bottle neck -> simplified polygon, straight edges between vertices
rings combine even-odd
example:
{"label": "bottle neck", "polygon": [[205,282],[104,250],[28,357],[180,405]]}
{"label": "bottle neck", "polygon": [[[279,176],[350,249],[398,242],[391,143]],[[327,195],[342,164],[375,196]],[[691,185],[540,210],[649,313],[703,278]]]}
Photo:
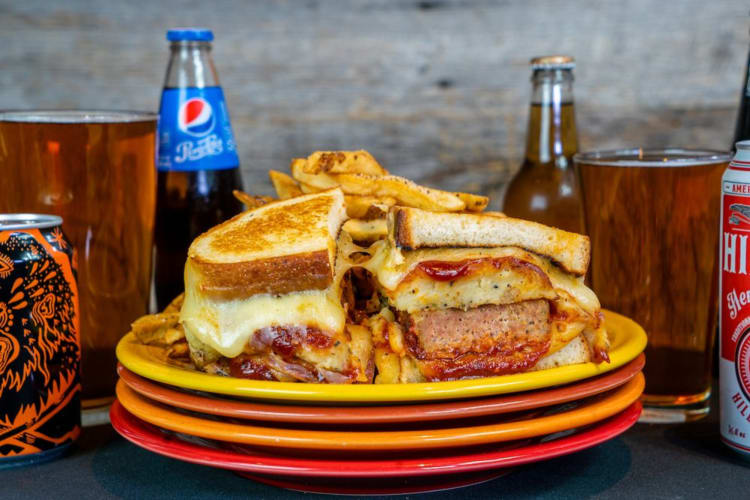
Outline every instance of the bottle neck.
{"label": "bottle neck", "polygon": [[169,88],[190,87],[207,87],[219,85],[218,76],[211,55],[211,43],[202,41],[180,41],[169,44],[171,53],[165,80],[165,87]]}
{"label": "bottle neck", "polygon": [[750,98],[750,54],[749,52],[746,64],[744,79],[743,94],[741,95],[745,98]]}
{"label": "bottle neck", "polygon": [[577,152],[578,144],[573,95],[573,77],[571,69],[546,69],[535,70],[532,76],[532,96],[527,134],[526,161],[532,164],[550,164],[560,168],[572,167],[572,156]]}

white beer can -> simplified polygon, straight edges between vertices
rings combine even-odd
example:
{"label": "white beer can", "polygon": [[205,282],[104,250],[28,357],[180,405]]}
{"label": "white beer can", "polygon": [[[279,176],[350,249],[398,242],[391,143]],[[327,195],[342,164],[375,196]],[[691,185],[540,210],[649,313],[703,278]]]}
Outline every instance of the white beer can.
{"label": "white beer can", "polygon": [[730,447],[750,459],[750,140],[736,143],[737,152],[722,178],[722,187],[720,248],[719,297],[720,302],[719,325],[720,345],[719,354],[720,437]]}

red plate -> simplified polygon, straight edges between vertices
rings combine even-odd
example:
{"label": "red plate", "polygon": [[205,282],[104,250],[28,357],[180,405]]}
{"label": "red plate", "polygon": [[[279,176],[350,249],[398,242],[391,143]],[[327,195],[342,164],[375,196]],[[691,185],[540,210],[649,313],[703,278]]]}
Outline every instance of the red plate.
{"label": "red plate", "polygon": [[503,395],[496,397],[431,404],[343,407],[321,406],[276,405],[209,396],[202,393],[184,391],[150,381],[132,372],[118,363],[118,372],[123,381],[133,390],[153,400],[175,407],[192,411],[226,417],[260,420],[270,422],[287,422],[317,424],[382,424],[431,421],[477,417],[534,409],[578,400],[616,388],[633,378],[645,365],[645,356],[641,353],[637,358],[617,370],[585,381],[551,389]]}
{"label": "red plate", "polygon": [[271,474],[277,476],[387,478],[477,472],[525,464],[564,455],[595,446],[622,433],[636,422],[641,412],[641,404],[637,401],[622,412],[571,435],[533,444],[510,443],[504,446],[492,446],[445,450],[433,450],[404,456],[400,454],[368,459],[357,460],[329,453],[326,458],[311,458],[305,453],[285,455],[251,446],[242,447],[240,451],[232,451],[215,442],[167,432],[140,420],[126,411],[116,400],[110,411],[111,423],[117,432],[138,446],[160,454],[188,462],[254,474]]}

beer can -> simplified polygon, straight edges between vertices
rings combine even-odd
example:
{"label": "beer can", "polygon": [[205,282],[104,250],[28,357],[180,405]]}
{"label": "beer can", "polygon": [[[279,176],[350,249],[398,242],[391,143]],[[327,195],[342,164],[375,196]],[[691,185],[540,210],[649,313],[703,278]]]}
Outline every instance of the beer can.
{"label": "beer can", "polygon": [[79,380],[80,360],[79,311],[75,253],[62,231],[62,219],[58,216],[34,214],[0,214],[0,468],[40,462],[59,457],[80,434],[80,385]]}
{"label": "beer can", "polygon": [[750,459],[750,140],[736,143],[737,152],[722,178],[721,229],[719,250],[720,254],[719,292],[720,304],[719,331],[720,335],[719,376],[721,438],[731,448]]}

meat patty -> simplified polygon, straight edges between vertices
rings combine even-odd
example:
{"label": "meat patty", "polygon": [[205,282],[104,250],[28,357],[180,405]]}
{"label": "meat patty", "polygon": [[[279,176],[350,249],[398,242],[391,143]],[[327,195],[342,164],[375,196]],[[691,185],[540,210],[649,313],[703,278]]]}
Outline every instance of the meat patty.
{"label": "meat patty", "polygon": [[452,309],[433,311],[422,311],[413,314],[399,313],[399,319],[405,331],[405,344],[419,371],[426,380],[454,380],[522,372],[529,370],[547,353],[551,341],[549,301],[542,299],[503,305],[485,305],[468,310]]}
{"label": "meat patty", "polygon": [[503,305],[485,305],[467,310],[454,309],[427,311],[422,311],[409,315],[402,315],[401,318],[407,332],[407,344],[415,357],[419,359],[440,359],[453,358],[469,353],[508,354],[522,350],[525,346],[546,344],[550,340],[549,319],[549,301],[541,299]]}

